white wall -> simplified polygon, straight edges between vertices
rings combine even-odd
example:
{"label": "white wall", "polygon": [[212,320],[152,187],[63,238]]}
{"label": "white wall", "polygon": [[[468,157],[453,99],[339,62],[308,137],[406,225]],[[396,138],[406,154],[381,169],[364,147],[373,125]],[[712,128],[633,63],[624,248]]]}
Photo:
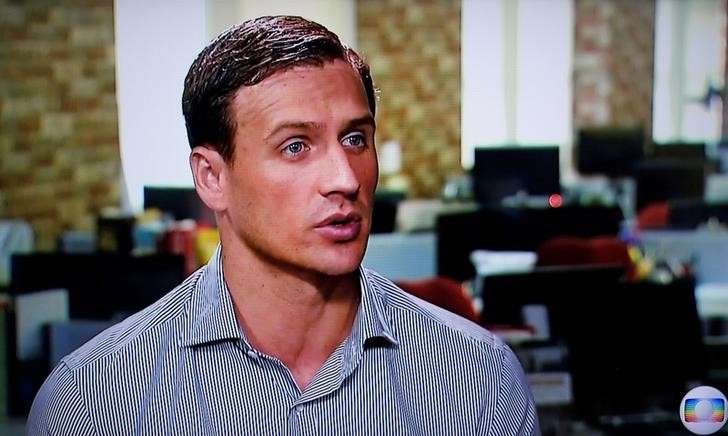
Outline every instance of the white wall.
{"label": "white wall", "polygon": [[725,0],[705,0],[688,2],[681,0],[657,0],[656,8],[653,131],[653,136],[656,142],[681,141],[714,141],[721,137],[722,109],[716,98],[708,108],[700,100],[705,94],[709,83],[718,88],[723,87],[723,73],[725,61],[725,42],[723,33],[726,25]]}
{"label": "white wall", "polygon": [[205,5],[203,0],[116,0],[115,5],[116,79],[121,155],[126,196],[123,202],[126,210],[137,211],[142,207],[143,185],[193,186],[188,160],[189,149],[181,106],[181,100],[184,78],[190,65],[203,46],[205,39]]}
{"label": "white wall", "polygon": [[461,160],[464,168],[470,168],[473,164],[473,146],[505,142],[507,137],[506,119],[504,59],[504,45],[503,6],[501,1],[463,0],[461,14],[462,25],[461,30]]}
{"label": "white wall", "polygon": [[516,97],[517,125],[516,133],[517,141],[528,144],[539,143],[563,144],[571,139],[572,123],[572,73],[574,21],[571,1],[520,0],[518,14],[517,91]]}
{"label": "white wall", "polygon": [[465,168],[472,167],[474,146],[508,144],[546,145],[551,144],[570,147],[572,139],[572,107],[573,11],[573,0],[462,0],[462,108],[461,113],[462,163]]}
{"label": "white wall", "polygon": [[211,39],[224,30],[237,23],[244,20],[266,15],[295,15],[303,17],[323,25],[338,35],[342,42],[352,47],[356,47],[357,37],[356,6],[355,0],[216,0],[207,0],[207,15],[208,39]]}

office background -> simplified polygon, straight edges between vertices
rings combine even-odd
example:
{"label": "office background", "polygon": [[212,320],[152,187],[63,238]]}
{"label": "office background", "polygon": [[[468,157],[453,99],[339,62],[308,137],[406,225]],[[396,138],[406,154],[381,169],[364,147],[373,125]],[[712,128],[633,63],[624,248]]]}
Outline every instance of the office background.
{"label": "office background", "polygon": [[[567,164],[575,129],[595,125],[640,125],[652,132],[657,9],[655,1],[462,2],[458,1],[342,1],[329,4],[317,0],[290,7],[284,0],[273,12],[289,10],[307,13],[338,31],[370,61],[380,92],[378,145],[396,140],[401,150],[397,182],[407,184],[411,197],[437,198],[447,178],[461,173],[471,158],[462,156],[475,145],[514,142],[559,142]],[[127,32],[115,31],[114,3],[105,1],[15,2],[2,1],[3,36],[0,45],[3,55],[0,146],[4,156],[0,186],[0,215],[28,220],[34,228],[37,247],[49,250],[62,230],[93,229],[94,217],[102,208],[131,202],[138,210],[143,183],[187,185],[186,145],[178,99],[184,70],[204,43],[236,17],[244,18],[265,10],[251,2],[155,2],[154,6],[135,2],[118,2],[116,24]],[[724,3],[705,1],[671,5],[675,8],[700,5],[725,33],[724,15],[713,15]],[[171,164],[137,176],[140,157],[123,155],[125,150],[155,162],[163,159]],[[488,40],[501,57],[475,52],[465,38]],[[716,51],[702,57],[725,59],[722,34],[703,36],[716,44]],[[510,92],[507,96],[465,81],[478,81],[478,74]],[[532,91],[528,85],[554,68],[562,74]],[[560,130],[543,134],[524,132],[533,123]],[[717,139],[713,128],[689,132],[698,139]],[[709,79],[722,82],[722,77],[701,77],[697,91],[703,95]],[[564,91],[555,96],[556,106],[542,96],[556,86]],[[519,66],[519,52],[537,53]],[[463,104],[461,89],[471,86],[470,100]],[[211,23],[218,8],[227,21]],[[536,105],[540,112],[530,115],[527,107]],[[530,17],[529,7],[545,15]],[[477,33],[484,28],[492,30],[483,38]],[[562,30],[550,22],[571,26]],[[667,134],[681,139],[680,131]],[[571,175],[570,164],[562,171]],[[480,69],[469,73],[469,65]]]}
{"label": "office background", "polygon": [[[605,235],[641,249],[640,259],[628,259],[634,279],[649,262],[687,265],[702,330],[717,346],[712,363],[728,368],[728,354],[720,355],[728,311],[728,281],[720,260],[728,251],[725,226],[728,195],[726,146],[728,106],[725,102],[727,1],[723,0],[267,0],[108,1],[104,0],[24,1],[0,0],[0,221],[7,224],[0,235],[17,246],[16,253],[44,253],[52,257],[20,260],[12,267],[9,249],[1,253],[0,284],[13,295],[4,300],[8,315],[19,312],[15,295],[55,284],[30,280],[39,264],[51,271],[71,259],[61,253],[82,252],[103,271],[104,256],[88,254],[99,249],[116,254],[132,252],[139,244],[185,255],[184,265],[165,258],[123,265],[129,276],[153,270],[170,283],[197,264],[187,256],[191,249],[175,249],[175,238],[188,233],[187,223],[167,228],[160,243],[159,216],[141,216],[144,205],[180,209],[178,218],[192,218],[214,225],[184,192],[162,188],[191,186],[186,136],[180,105],[183,78],[195,55],[218,33],[234,23],[263,14],[299,14],[328,26],[369,61],[379,92],[377,142],[381,171],[378,198],[378,233],[372,238],[365,262],[398,280],[414,282],[444,276],[466,285],[464,295],[476,296],[490,270],[471,263],[471,250],[531,251],[546,259],[542,244],[556,235],[589,238]],[[476,151],[510,148],[556,150],[556,189],[511,198],[519,212],[505,217],[481,196],[499,201],[518,192],[483,193],[476,180],[482,173]],[[687,146],[691,160],[699,150],[700,186],[668,188],[648,164],[635,169],[642,159]],[[588,132],[603,130],[623,135],[610,141],[594,135],[596,147],[617,160],[610,164],[587,162]],[[122,316],[159,291],[138,291],[136,300],[115,300],[102,310],[104,320]],[[64,318],[102,318],[72,297],[51,296],[68,305]],[[522,235],[514,241],[497,240],[474,229],[487,226],[503,233]],[[611,274],[567,283],[548,277],[565,289]],[[565,207],[603,206],[593,215]],[[481,322],[482,299],[467,313]],[[635,151],[628,138],[636,135],[640,156],[618,157]],[[92,284],[84,283],[78,293],[91,301]],[[571,223],[535,229],[535,221]],[[14,279],[28,289],[15,289],[11,283],[10,270],[19,271]],[[11,403],[15,387],[5,385],[5,404]],[[113,294],[138,283],[124,282],[108,293]],[[659,200],[658,209],[643,211],[647,201]],[[132,235],[134,222],[150,225]],[[557,407],[550,417],[572,416]],[[104,323],[76,327],[93,331]],[[572,431],[553,425],[555,435]],[[27,371],[43,372],[43,363]],[[676,290],[686,283],[676,279]]]}

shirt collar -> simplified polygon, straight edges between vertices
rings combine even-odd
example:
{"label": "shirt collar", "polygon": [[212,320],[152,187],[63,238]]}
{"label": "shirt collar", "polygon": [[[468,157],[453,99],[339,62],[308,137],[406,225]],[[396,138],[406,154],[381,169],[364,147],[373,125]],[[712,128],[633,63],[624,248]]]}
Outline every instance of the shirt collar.
{"label": "shirt collar", "polygon": [[[219,243],[213,255],[203,270],[192,294],[187,311],[187,321],[182,333],[181,346],[193,346],[228,340],[237,340],[242,342],[247,348],[251,348],[237,320],[231,296],[224,278],[222,264],[222,249]],[[369,339],[380,337],[394,344],[398,344],[387,315],[386,299],[376,284],[369,276],[366,269],[359,267],[361,298],[360,304],[348,343],[357,350],[361,350]]]}
{"label": "shirt collar", "polygon": [[237,321],[232,300],[223,275],[221,246],[219,243],[213,255],[203,270],[192,294],[187,311],[187,321],[183,331],[181,346],[192,346],[227,340],[244,340],[243,333]]}
{"label": "shirt collar", "polygon": [[399,344],[394,334],[388,314],[386,299],[374,281],[369,277],[368,272],[365,268],[360,267],[359,269],[361,296],[360,304],[354,324],[352,328],[351,339],[351,345],[357,348],[363,349],[365,343],[372,338],[382,338],[393,344]]}

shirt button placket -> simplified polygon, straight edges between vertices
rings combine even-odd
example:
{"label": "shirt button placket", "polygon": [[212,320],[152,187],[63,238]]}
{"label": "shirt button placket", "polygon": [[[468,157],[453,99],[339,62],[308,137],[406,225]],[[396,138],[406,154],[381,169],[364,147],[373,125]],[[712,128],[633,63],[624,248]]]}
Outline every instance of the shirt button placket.
{"label": "shirt button placket", "polygon": [[250,358],[257,362],[259,360],[259,356],[258,355],[254,350],[251,349],[246,352],[246,353]]}
{"label": "shirt button placket", "polygon": [[290,407],[288,415],[288,435],[301,435],[301,405]]}
{"label": "shirt button placket", "polygon": [[319,434],[318,429],[318,423],[316,419],[314,414],[312,414],[312,410],[304,405],[299,405],[295,407],[297,419],[297,428],[298,434],[304,436],[315,435]]}

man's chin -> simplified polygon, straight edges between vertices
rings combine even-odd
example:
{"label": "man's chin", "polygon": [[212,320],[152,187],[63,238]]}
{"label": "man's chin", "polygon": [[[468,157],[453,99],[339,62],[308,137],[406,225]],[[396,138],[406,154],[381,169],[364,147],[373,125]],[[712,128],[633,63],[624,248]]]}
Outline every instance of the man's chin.
{"label": "man's chin", "polygon": [[315,269],[324,275],[337,276],[346,275],[356,271],[361,264],[364,255],[363,250],[346,250],[342,252],[337,249],[332,252],[322,253],[315,261]]}
{"label": "man's chin", "polygon": [[350,274],[356,271],[359,267],[361,263],[361,260],[344,261],[344,259],[338,259],[334,261],[322,263],[316,266],[316,270],[323,275],[334,276],[340,276]]}

